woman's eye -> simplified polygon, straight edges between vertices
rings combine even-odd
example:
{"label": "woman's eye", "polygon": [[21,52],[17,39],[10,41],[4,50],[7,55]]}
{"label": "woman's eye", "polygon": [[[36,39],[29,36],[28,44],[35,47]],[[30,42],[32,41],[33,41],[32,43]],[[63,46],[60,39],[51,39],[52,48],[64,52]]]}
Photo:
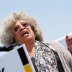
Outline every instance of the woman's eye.
{"label": "woman's eye", "polygon": [[23,24],[24,27],[27,27],[29,25],[27,24]]}
{"label": "woman's eye", "polygon": [[19,27],[15,27],[14,30],[14,31],[18,31]]}

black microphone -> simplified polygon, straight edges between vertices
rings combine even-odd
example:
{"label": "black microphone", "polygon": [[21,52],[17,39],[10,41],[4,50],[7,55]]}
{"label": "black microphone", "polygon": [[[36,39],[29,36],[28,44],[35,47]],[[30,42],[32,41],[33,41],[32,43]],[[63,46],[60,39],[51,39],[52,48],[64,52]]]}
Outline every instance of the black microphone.
{"label": "black microphone", "polygon": [[17,44],[15,44],[11,45],[6,47],[7,46],[0,46],[0,51],[6,51],[7,52],[13,50],[16,45],[17,47]]}

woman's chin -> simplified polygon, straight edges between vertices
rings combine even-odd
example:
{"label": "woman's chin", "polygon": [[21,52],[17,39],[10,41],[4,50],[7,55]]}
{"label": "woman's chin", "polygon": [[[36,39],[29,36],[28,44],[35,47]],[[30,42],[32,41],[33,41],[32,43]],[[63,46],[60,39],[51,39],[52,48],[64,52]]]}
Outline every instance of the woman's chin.
{"label": "woman's chin", "polygon": [[25,37],[21,40],[26,41],[31,41],[32,39],[32,37]]}

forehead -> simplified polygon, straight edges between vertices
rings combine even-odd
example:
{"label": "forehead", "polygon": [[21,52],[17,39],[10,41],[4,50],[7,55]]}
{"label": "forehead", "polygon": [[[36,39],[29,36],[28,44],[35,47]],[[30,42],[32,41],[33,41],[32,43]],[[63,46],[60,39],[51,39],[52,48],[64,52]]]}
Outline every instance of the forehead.
{"label": "forehead", "polygon": [[15,26],[16,24],[20,24],[29,23],[26,21],[22,20],[18,20],[17,22],[16,20]]}
{"label": "forehead", "polygon": [[18,20],[12,25],[14,26],[22,24],[28,24],[30,22],[22,20]]}

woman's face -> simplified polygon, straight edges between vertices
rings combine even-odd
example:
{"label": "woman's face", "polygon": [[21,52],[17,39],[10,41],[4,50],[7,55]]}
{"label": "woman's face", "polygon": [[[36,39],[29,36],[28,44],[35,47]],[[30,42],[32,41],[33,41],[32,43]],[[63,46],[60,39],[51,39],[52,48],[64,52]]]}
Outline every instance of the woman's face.
{"label": "woman's face", "polygon": [[25,21],[21,20],[17,21],[13,26],[13,34],[17,43],[24,43],[28,41],[35,40],[34,34],[29,23]]}

